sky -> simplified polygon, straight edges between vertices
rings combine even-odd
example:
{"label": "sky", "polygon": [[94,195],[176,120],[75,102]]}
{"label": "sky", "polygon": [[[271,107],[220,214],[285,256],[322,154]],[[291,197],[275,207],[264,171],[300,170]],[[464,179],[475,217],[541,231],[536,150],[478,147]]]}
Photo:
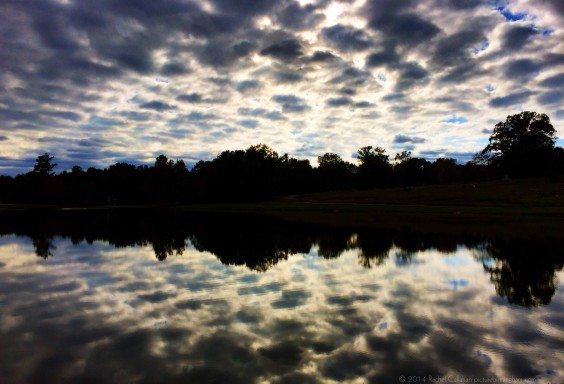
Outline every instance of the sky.
{"label": "sky", "polygon": [[353,162],[357,149],[365,145],[382,146],[391,156],[406,149],[423,158],[453,157],[463,163],[484,147],[495,124],[510,115],[527,109],[547,113],[558,132],[564,118],[564,1],[558,0],[268,0],[165,0],[157,2],[138,0],[1,0],[0,13],[0,174],[28,172],[36,156],[47,151],[55,155],[59,171],[78,165],[104,167],[116,162],[151,164],[160,153],[191,163],[212,158],[224,150],[243,149],[262,142],[280,153],[310,160],[315,166],[317,156],[329,151]]}

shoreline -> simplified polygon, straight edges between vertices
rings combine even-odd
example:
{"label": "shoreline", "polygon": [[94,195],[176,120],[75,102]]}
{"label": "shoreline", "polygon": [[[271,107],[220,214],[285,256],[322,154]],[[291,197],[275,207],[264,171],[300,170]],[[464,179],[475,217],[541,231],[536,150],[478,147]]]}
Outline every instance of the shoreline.
{"label": "shoreline", "polygon": [[564,183],[551,183],[538,179],[522,180],[503,180],[470,184],[456,184],[418,187],[407,190],[398,188],[393,189],[338,191],[287,196],[267,201],[253,202],[164,205],[110,205],[86,206],[14,204],[0,204],[0,213],[20,211],[31,212],[62,211],[113,211],[117,212],[136,211],[168,211],[172,213],[203,214],[266,215],[289,221],[331,225],[363,227],[412,228],[419,230],[446,231],[450,233],[483,232],[523,237],[561,237],[564,232]]}

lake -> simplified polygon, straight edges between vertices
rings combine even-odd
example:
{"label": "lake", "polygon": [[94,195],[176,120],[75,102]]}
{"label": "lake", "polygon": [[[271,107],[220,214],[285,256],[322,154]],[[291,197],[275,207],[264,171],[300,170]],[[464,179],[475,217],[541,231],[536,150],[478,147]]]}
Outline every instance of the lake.
{"label": "lake", "polygon": [[0,217],[0,383],[46,383],[77,382],[107,383],[154,382],[211,383],[312,383],[482,382],[486,378],[536,379],[538,383],[561,383],[564,377],[564,311],[562,242],[557,239],[498,238],[480,236],[479,231],[463,236],[414,230],[310,224],[257,216],[124,211],[4,212]]}

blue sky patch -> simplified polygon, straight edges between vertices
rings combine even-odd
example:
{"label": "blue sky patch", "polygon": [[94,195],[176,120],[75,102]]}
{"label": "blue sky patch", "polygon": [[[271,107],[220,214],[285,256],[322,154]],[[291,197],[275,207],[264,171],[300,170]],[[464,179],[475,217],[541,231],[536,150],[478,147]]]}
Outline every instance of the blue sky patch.
{"label": "blue sky patch", "polygon": [[515,13],[511,11],[506,7],[498,7],[497,9],[500,13],[500,14],[504,16],[506,20],[511,21],[517,21],[522,20],[528,15],[524,12],[515,12]]}
{"label": "blue sky patch", "polygon": [[459,116],[453,115],[448,118],[442,121],[445,123],[452,124],[460,124],[464,123],[468,121],[468,119],[462,116]]}

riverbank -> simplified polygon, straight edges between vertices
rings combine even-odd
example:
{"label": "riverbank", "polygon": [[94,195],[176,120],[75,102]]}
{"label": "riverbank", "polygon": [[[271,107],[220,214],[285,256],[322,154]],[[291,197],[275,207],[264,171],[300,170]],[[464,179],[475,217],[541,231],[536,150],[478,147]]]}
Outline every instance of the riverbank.
{"label": "riverbank", "polygon": [[396,189],[361,191],[345,191],[289,196],[267,202],[228,204],[207,204],[188,206],[181,209],[197,212],[210,212],[257,213],[273,215],[288,220],[337,225],[408,228],[410,227],[422,230],[442,231],[447,230],[451,233],[481,232],[522,236],[560,236],[564,231],[564,183],[551,183],[544,180],[514,180],[467,184],[419,187],[410,189]]}
{"label": "riverbank", "polygon": [[454,233],[492,233],[523,237],[560,236],[564,231],[564,182],[556,183],[543,179],[526,180],[508,180],[470,184],[426,186],[409,189],[383,189],[364,191],[341,191],[288,196],[270,201],[251,203],[220,203],[168,207],[146,206],[66,207],[18,205],[1,205],[0,210],[75,209],[101,210],[108,209],[172,209],[176,211],[207,213],[265,214],[292,221],[334,225],[407,228]]}

